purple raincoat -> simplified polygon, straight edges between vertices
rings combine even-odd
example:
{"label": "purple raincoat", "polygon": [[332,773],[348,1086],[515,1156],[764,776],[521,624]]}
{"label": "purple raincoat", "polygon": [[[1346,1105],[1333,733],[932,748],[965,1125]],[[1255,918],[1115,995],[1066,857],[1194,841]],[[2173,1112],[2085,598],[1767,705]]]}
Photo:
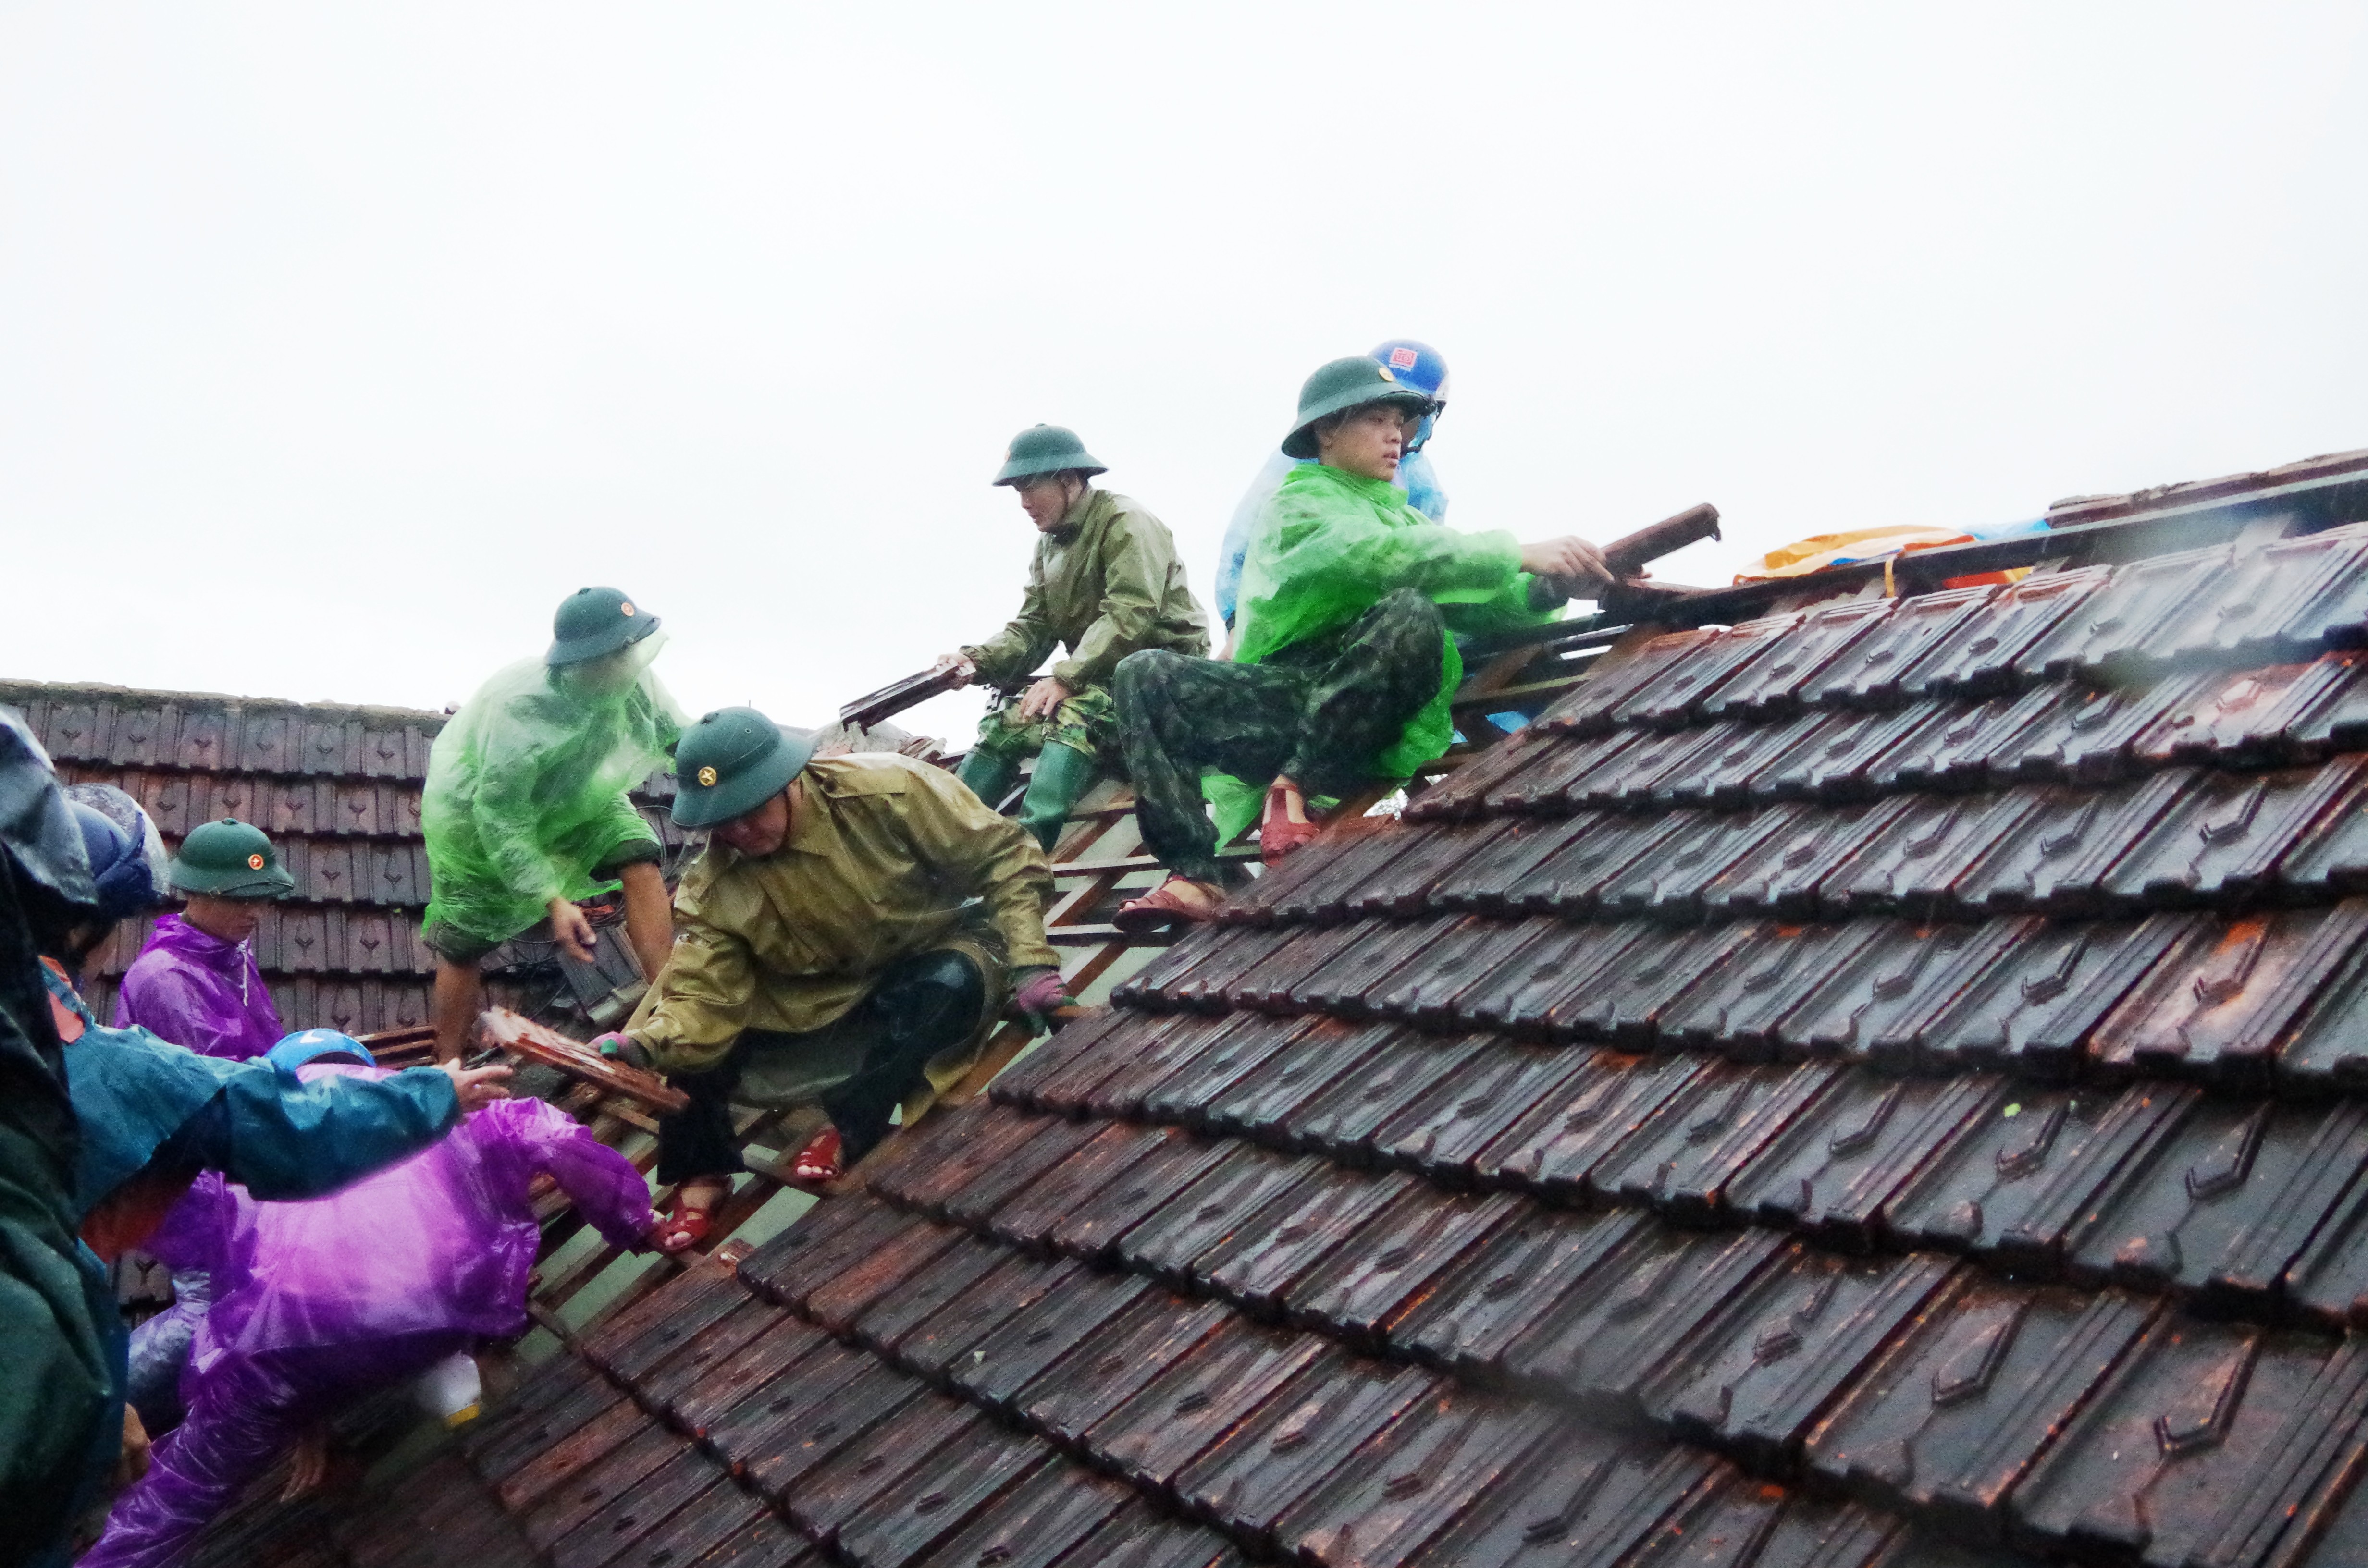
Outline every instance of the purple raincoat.
{"label": "purple raincoat", "polygon": [[115,1014],[115,1028],[144,1027],[165,1040],[205,1055],[242,1060],[265,1054],[285,1033],[249,944],[226,942],[190,925],[179,915],[166,915],[158,920],[152,936],[124,974]]}
{"label": "purple raincoat", "polygon": [[[199,1327],[180,1388],[189,1416],[155,1446],[150,1473],[120,1499],[85,1568],[168,1563],[313,1421],[359,1396],[408,1379],[480,1338],[514,1336],[527,1327],[526,1288],[541,1234],[528,1196],[534,1176],[550,1174],[602,1236],[617,1246],[638,1246],[654,1221],[646,1182],[631,1164],[564,1113],[533,1097],[497,1102],[470,1115],[437,1146],[319,1200],[262,1203],[212,1172],[199,1180],[150,1244],[168,1263],[212,1270],[213,1301]],[[328,1073],[385,1076],[358,1065],[319,1064],[299,1070],[305,1079]]]}

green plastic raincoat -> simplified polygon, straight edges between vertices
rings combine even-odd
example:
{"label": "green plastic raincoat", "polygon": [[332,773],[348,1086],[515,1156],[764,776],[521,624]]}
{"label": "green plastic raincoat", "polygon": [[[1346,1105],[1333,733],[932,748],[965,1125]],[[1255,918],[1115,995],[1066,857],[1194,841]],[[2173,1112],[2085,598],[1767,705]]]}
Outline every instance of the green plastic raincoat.
{"label": "green plastic raincoat", "polygon": [[[1430,522],[1388,481],[1363,479],[1318,462],[1294,468],[1265,505],[1254,528],[1242,570],[1235,660],[1256,665],[1287,647],[1338,631],[1398,587],[1415,587],[1439,605],[1452,634],[1469,635],[1534,626],[1560,615],[1560,597],[1539,608],[1532,577],[1520,567],[1520,545],[1508,532],[1465,533]],[[1439,692],[1406,725],[1398,742],[1370,762],[1369,772],[1375,779],[1403,779],[1446,752],[1452,737],[1452,698],[1463,676],[1463,660],[1452,636],[1444,650]],[[1205,790],[1216,809],[1220,842],[1232,838],[1255,817],[1265,783],[1214,776]]]}
{"label": "green plastic raincoat", "polygon": [[433,884],[426,921],[490,943],[504,941],[541,919],[553,896],[577,901],[615,887],[591,875],[623,845],[655,838],[625,793],[671,756],[686,717],[647,666],[665,639],[659,632],[609,658],[553,669],[534,659],[498,671],[448,722],[434,743],[421,811]]}

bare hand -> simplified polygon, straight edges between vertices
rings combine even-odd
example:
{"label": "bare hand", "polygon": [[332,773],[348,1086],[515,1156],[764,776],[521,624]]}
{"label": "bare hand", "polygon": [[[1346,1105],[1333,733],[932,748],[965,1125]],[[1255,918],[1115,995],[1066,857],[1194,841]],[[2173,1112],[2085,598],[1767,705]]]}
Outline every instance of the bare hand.
{"label": "bare hand", "polygon": [[591,923],[579,907],[565,899],[552,898],[547,906],[554,938],[562,949],[580,962],[590,963],[595,960],[597,940]]}
{"label": "bare hand", "polygon": [[290,1476],[280,1494],[280,1501],[292,1501],[319,1487],[325,1479],[328,1466],[328,1434],[324,1427],[315,1426],[307,1429],[300,1437],[291,1456]]}
{"label": "bare hand", "polygon": [[1060,705],[1074,694],[1055,677],[1046,676],[1033,683],[1023,696],[1019,707],[1019,713],[1023,722],[1052,718]]}
{"label": "bare hand", "polygon": [[1573,535],[1523,545],[1520,550],[1520,569],[1538,576],[1553,579],[1573,588],[1610,585],[1615,578],[1598,546]]}
{"label": "bare hand", "polygon": [[932,672],[953,671],[953,683],[957,687],[968,685],[976,676],[976,666],[973,660],[958,652],[940,656],[932,666]]}
{"label": "bare hand", "polygon": [[110,1480],[111,1490],[119,1493],[145,1476],[151,1466],[152,1444],[137,1411],[128,1404],[123,1409],[122,1432],[118,1461]]}
{"label": "bare hand", "polygon": [[475,1069],[464,1069],[456,1062],[446,1062],[437,1064],[452,1081],[462,1115],[467,1115],[495,1101],[510,1097],[506,1083],[513,1075],[511,1067],[497,1064]]}

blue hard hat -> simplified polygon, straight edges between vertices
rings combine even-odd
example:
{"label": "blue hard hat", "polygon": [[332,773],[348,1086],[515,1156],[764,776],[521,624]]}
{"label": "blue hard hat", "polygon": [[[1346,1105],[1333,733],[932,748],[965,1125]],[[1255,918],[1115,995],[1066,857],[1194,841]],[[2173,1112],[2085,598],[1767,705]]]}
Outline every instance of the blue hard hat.
{"label": "blue hard hat", "polygon": [[376,1062],[370,1051],[357,1040],[336,1030],[317,1028],[287,1035],[267,1052],[267,1059],[274,1065],[289,1073],[313,1062],[336,1060],[374,1067]]}
{"label": "blue hard hat", "polygon": [[77,799],[70,801],[97,892],[99,920],[110,924],[162,905],[166,901],[154,867],[140,840],[92,803]]}
{"label": "blue hard hat", "polygon": [[1392,339],[1376,346],[1367,356],[1389,369],[1398,381],[1429,396],[1435,403],[1442,404],[1448,400],[1449,372],[1442,356],[1430,346],[1413,339]]}
{"label": "blue hard hat", "polygon": [[1370,351],[1369,357],[1387,368],[1399,381],[1429,394],[1433,403],[1404,447],[1407,457],[1421,450],[1434,432],[1436,421],[1443,412],[1448,398],[1449,372],[1442,357],[1431,347],[1413,339],[1395,339],[1384,341]]}

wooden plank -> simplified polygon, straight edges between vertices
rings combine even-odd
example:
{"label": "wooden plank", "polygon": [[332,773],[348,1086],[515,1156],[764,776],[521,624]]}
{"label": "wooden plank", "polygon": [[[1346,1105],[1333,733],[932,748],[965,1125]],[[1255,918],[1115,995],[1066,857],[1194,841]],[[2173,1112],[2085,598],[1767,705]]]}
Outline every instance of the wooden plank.
{"label": "wooden plank", "polygon": [[928,670],[909,676],[843,705],[838,714],[842,723],[868,728],[941,693],[956,689],[958,680],[955,670]]}
{"label": "wooden plank", "polygon": [[477,1024],[481,1038],[490,1044],[560,1069],[575,1077],[635,1101],[662,1114],[675,1114],[686,1109],[689,1102],[687,1096],[655,1074],[602,1056],[584,1044],[505,1008],[491,1008],[481,1014]]}
{"label": "wooden plank", "polygon": [[1465,695],[1462,692],[1452,700],[1452,708],[1459,712],[1475,710],[1499,710],[1508,705],[1517,706],[1530,699],[1557,697],[1578,684],[1584,677],[1582,674],[1576,673],[1542,680],[1522,683],[1490,691],[1485,691]]}
{"label": "wooden plank", "polygon": [[1649,562],[1702,539],[1720,540],[1720,514],[1713,505],[1703,503],[1611,541],[1601,548],[1604,560],[1622,577],[1634,576]]}
{"label": "wooden plank", "polygon": [[1076,947],[1114,943],[1120,946],[1163,948],[1171,945],[1183,933],[1175,931],[1164,932],[1150,936],[1131,937],[1112,925],[1094,924],[1047,929],[1048,941],[1054,947]]}

